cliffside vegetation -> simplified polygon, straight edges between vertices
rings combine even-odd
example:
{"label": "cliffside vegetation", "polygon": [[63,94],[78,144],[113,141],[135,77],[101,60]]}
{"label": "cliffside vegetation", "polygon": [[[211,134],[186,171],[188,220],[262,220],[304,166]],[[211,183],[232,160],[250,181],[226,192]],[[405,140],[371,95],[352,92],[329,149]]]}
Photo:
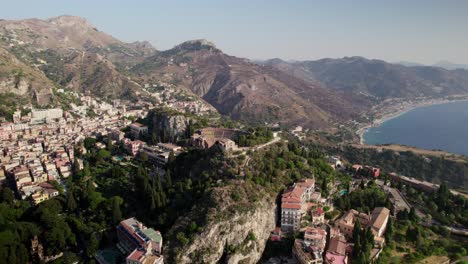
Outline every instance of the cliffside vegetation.
{"label": "cliffside vegetation", "polygon": [[364,149],[354,148],[349,146],[338,148],[327,148],[332,153],[336,153],[352,163],[367,165],[380,166],[385,172],[396,172],[399,174],[439,184],[444,182],[450,187],[463,190],[467,190],[468,186],[468,163],[463,161],[457,161],[440,157],[418,155],[410,151],[398,152],[387,150],[379,151],[371,149]]}

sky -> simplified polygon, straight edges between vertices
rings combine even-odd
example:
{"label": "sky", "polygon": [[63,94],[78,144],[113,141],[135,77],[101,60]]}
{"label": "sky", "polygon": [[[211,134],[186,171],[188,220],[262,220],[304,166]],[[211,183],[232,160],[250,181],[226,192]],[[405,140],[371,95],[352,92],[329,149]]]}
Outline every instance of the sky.
{"label": "sky", "polygon": [[99,29],[125,42],[147,40],[159,50],[168,49],[186,40],[203,38],[215,43],[218,48],[231,55],[253,59],[281,58],[288,60],[310,60],[328,57],[361,56],[395,62],[404,61],[431,64],[443,60],[459,63],[468,64],[468,0],[329,0],[318,1],[308,0],[170,0],[163,1],[151,0],[134,0],[130,1],[110,0],[0,0],[0,19],[48,18],[65,14],[84,17]]}

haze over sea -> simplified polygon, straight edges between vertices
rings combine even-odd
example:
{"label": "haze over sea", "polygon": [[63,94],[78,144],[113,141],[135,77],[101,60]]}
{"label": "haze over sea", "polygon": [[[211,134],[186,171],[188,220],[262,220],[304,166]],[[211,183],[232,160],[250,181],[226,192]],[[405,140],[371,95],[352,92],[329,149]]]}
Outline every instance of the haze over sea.
{"label": "haze over sea", "polygon": [[464,155],[468,156],[468,101],[461,101],[418,108],[382,123],[380,126],[369,129],[364,135],[364,140],[366,144],[398,144],[412,146],[429,150],[436,149]]}

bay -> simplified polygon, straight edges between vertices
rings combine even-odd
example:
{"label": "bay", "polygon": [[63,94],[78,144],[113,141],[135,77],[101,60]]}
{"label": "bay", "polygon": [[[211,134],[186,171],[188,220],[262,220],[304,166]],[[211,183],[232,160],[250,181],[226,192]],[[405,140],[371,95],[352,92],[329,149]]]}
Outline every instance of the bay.
{"label": "bay", "polygon": [[397,144],[411,146],[432,150],[442,150],[468,156],[468,101],[460,101],[417,108],[387,121],[376,127],[370,128],[364,135],[364,142],[371,145],[382,144]]}

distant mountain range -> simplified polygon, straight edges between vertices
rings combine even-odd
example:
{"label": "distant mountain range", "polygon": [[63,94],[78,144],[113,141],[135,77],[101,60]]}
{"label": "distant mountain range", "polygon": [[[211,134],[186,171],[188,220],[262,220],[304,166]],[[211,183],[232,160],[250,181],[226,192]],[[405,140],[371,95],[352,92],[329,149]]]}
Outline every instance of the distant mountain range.
{"label": "distant mountain range", "polygon": [[366,95],[379,99],[396,98],[404,98],[424,96],[432,96],[437,97],[458,94],[468,93],[468,71],[460,69],[454,70],[447,70],[439,67],[423,66],[404,66],[400,64],[393,64],[380,60],[371,60],[361,57],[346,57],[341,59],[323,59],[315,61],[305,61],[290,63],[275,59],[264,62],[264,64],[281,70],[301,79],[311,81],[317,81],[332,90],[341,91],[351,95],[349,96]]}
{"label": "distant mountain range", "polygon": [[400,64],[404,66],[427,66],[440,67],[448,70],[463,69],[468,70],[468,64],[458,64],[447,61],[440,61],[432,65],[426,65],[413,62],[401,61],[399,62],[395,62],[395,64]]}
{"label": "distant mountain range", "polygon": [[0,92],[12,92],[45,106],[54,100],[54,89],[63,87],[106,99],[119,98],[136,99],[141,92],[143,85],[160,81],[170,83],[190,93],[195,94],[212,105],[222,114],[252,123],[279,122],[286,124],[298,124],[315,128],[327,127],[334,123],[352,119],[382,99],[398,97],[439,96],[468,93],[468,72],[464,70],[448,70],[438,67],[416,66],[411,67],[358,57],[287,62],[277,59],[254,63],[249,60],[228,55],[206,40],[187,41],[169,50],[159,52],[147,42],[126,43],[98,30],[83,18],[71,16],[61,16],[45,20],[31,19],[13,21],[0,19]]}

